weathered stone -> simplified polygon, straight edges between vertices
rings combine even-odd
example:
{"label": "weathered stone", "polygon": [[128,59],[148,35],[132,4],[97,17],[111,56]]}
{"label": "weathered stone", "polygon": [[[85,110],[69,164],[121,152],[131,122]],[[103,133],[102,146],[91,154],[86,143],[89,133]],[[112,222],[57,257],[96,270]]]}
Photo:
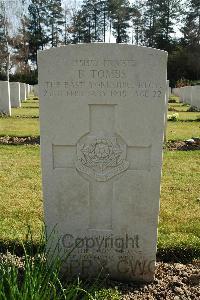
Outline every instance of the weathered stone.
{"label": "weathered stone", "polygon": [[2,113],[10,116],[11,115],[11,111],[10,94],[10,89],[9,82],[7,81],[0,81],[0,113]]}
{"label": "weathered stone", "polygon": [[38,53],[39,71],[39,84],[43,186],[46,225],[49,235],[55,225],[60,242],[61,249],[72,252],[64,264],[67,276],[78,275],[85,277],[107,274],[114,279],[131,281],[135,280],[148,281],[153,280],[155,266],[159,204],[162,151],[164,128],[164,118],[166,111],[166,70],[167,56],[166,52],[150,48],[127,45],[103,44],[86,44],[84,45],[72,45],[43,51]]}
{"label": "weathered stone", "polygon": [[21,101],[25,101],[26,99],[26,84],[24,83],[20,83],[20,99]]}
{"label": "weathered stone", "polygon": [[185,86],[187,87],[183,87],[184,91],[184,102],[191,105],[192,101],[192,87],[190,86]]}
{"label": "weathered stone", "polygon": [[172,93],[176,96],[180,97],[180,88],[173,88],[172,91]]}
{"label": "weathered stone", "polygon": [[39,95],[38,90],[38,85],[34,85],[33,88],[33,93],[35,97],[38,97],[38,93]]}
{"label": "weathered stone", "polygon": [[11,107],[16,108],[21,107],[20,94],[20,83],[18,82],[10,82],[10,95]]}
{"label": "weathered stone", "polygon": [[192,106],[194,106],[200,109],[200,86],[193,86],[192,89]]}

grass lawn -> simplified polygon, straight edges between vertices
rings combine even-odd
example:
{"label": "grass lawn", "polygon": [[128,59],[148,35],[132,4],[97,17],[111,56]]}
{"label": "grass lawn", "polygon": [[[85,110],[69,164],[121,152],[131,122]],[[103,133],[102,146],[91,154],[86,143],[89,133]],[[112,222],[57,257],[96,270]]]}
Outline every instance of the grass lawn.
{"label": "grass lawn", "polygon": [[200,137],[200,122],[190,122],[178,121],[176,122],[168,121],[167,128],[167,140],[185,140],[194,137]]}
{"label": "grass lawn", "polygon": [[199,151],[165,151],[164,155],[162,184],[161,195],[161,207],[159,231],[159,248],[173,248],[183,245],[193,248],[198,247],[200,248],[200,173],[199,165],[200,167],[200,155]]}
{"label": "grass lawn", "polygon": [[33,230],[35,241],[38,238],[41,232],[41,228],[43,217],[41,194],[41,181],[39,155],[39,146],[8,146],[0,145],[0,180],[1,184],[0,195],[1,202],[0,203],[0,240],[24,240],[28,229],[29,224]]}
{"label": "grass lawn", "polygon": [[12,108],[12,117],[18,117],[35,118],[39,118],[39,113],[38,108],[30,107],[32,108],[22,107],[20,108]]}
{"label": "grass lawn", "polygon": [[12,117],[2,118],[0,118],[0,136],[17,136],[21,137],[26,136],[38,136],[39,134],[39,101],[30,99],[31,100],[25,101],[27,102],[22,102],[22,107],[20,108],[12,108]]}
{"label": "grass lawn", "polygon": [[173,114],[176,113],[178,114],[178,119],[182,121],[195,121],[198,117],[200,120],[200,113],[198,112],[177,112],[169,111],[168,114],[168,116]]}
{"label": "grass lawn", "polygon": [[[34,241],[38,241],[41,232],[43,217],[43,212],[41,196],[41,183],[39,150],[39,146],[14,146],[0,145],[0,179],[1,183],[0,198],[1,199],[0,206],[0,240],[3,241],[25,240],[28,227],[29,224],[33,230],[34,237]],[[163,249],[172,247],[175,248],[181,245],[185,245],[189,247],[200,247],[200,199],[198,193],[200,189],[200,173],[199,169],[200,161],[200,156],[198,151],[187,151],[189,152],[177,151],[173,152],[165,151],[164,156],[161,201],[161,207],[159,231],[159,249]]]}
{"label": "grass lawn", "polygon": [[39,101],[37,100],[29,100],[27,101],[22,103],[22,104],[21,108],[12,108],[12,117],[39,117]]}
{"label": "grass lawn", "polygon": [[175,110],[175,111],[180,112],[187,112],[188,108],[189,110],[190,105],[184,104],[179,102],[177,103],[168,103],[168,107]]}
{"label": "grass lawn", "polygon": [[9,118],[0,118],[0,136],[17,136],[21,137],[26,136],[38,136],[39,134],[39,119],[37,118],[12,118],[7,117]]}

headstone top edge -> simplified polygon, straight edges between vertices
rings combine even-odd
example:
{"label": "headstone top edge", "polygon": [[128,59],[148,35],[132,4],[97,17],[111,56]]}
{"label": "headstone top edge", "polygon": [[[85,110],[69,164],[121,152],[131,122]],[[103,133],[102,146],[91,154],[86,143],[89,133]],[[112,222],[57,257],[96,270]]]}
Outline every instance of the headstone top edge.
{"label": "headstone top edge", "polygon": [[164,50],[158,49],[151,47],[134,45],[130,44],[120,43],[82,43],[80,44],[74,44],[64,45],[59,47],[55,47],[48,49],[43,50],[39,50],[38,53],[39,56],[47,54],[51,52],[60,51],[61,51],[64,49],[75,48],[79,49],[88,48],[92,49],[93,48],[102,48],[106,47],[107,48],[119,48],[117,49],[124,48],[130,49],[133,48],[138,49],[146,51],[154,51],[154,53],[160,54],[168,56],[168,52]]}

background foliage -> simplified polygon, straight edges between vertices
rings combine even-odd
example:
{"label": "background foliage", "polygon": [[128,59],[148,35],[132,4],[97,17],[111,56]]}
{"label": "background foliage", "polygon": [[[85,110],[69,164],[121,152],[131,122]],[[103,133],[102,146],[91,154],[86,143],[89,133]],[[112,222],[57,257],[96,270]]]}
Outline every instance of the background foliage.
{"label": "background foliage", "polygon": [[13,1],[0,0],[0,80],[4,80],[10,74],[12,80],[29,82],[33,84],[37,82],[37,51],[49,48],[74,43],[111,42],[115,39],[116,43],[129,43],[156,48],[168,51],[169,55],[168,68],[168,76],[171,82],[171,86],[175,86],[178,80],[194,81],[199,79],[200,75],[200,0],[190,0],[186,1],[180,0],[132,0],[131,3],[127,0],[85,0],[81,1],[55,0],[11,0]]}

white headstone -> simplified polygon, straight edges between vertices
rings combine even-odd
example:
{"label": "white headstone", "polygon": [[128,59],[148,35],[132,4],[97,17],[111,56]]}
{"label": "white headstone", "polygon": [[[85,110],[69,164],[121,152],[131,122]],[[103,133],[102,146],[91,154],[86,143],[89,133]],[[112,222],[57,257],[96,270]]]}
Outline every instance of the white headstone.
{"label": "white headstone", "polygon": [[20,94],[20,83],[18,82],[10,82],[10,95],[11,107],[16,108],[21,107]]}
{"label": "white headstone", "polygon": [[10,89],[9,82],[7,81],[0,81],[0,113],[4,113],[10,116],[11,115],[11,111],[10,94]]}
{"label": "white headstone", "polygon": [[180,97],[180,88],[173,88],[172,91],[172,93],[176,96]]}
{"label": "white headstone", "polygon": [[165,122],[164,137],[164,141],[168,140],[167,139],[167,124],[168,108],[168,104],[170,93],[169,80],[167,80],[166,87],[166,102],[165,106],[166,104],[165,111]]}
{"label": "white headstone", "polygon": [[26,100],[29,96],[30,91],[29,88],[29,84],[26,84]]}
{"label": "white headstone", "polygon": [[184,91],[185,93],[184,87],[181,87],[180,90],[180,102],[186,103],[185,102],[185,96]]}
{"label": "white headstone", "polygon": [[196,85],[198,86],[193,86],[192,89],[192,106],[194,106],[200,109],[200,85]]}
{"label": "white headstone", "polygon": [[190,86],[186,86],[182,88],[184,92],[183,91],[184,95],[184,102],[191,105],[192,101],[192,87]]}
{"label": "white headstone", "polygon": [[38,97],[38,85],[39,84],[33,86],[33,92],[34,96]]}
{"label": "white headstone", "polygon": [[25,101],[26,99],[26,84],[24,83],[20,83],[20,99],[21,101]]}
{"label": "white headstone", "polygon": [[69,252],[78,243],[65,263],[65,269],[68,276],[79,275],[85,277],[98,275],[101,270],[115,279],[131,281],[136,280],[149,281],[153,280],[155,267],[161,172],[166,90],[166,74],[167,52],[148,48],[129,45],[103,44],[86,44],[84,45],[72,45],[43,51],[38,53],[39,69],[39,88],[40,106],[43,189],[46,223],[49,234],[56,224],[57,234],[61,237],[60,246]]}

